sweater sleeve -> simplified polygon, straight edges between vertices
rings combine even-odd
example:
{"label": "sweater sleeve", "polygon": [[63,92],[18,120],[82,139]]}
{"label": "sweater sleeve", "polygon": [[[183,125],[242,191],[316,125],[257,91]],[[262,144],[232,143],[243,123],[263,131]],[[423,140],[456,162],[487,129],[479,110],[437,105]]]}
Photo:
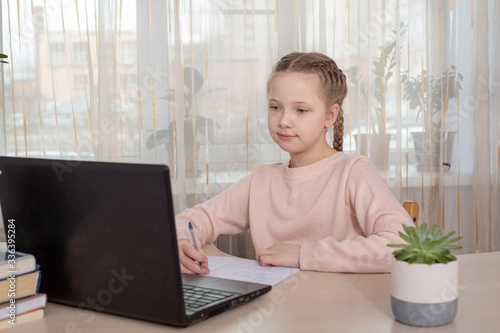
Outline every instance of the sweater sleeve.
{"label": "sweater sleeve", "polygon": [[245,230],[249,228],[248,214],[249,194],[252,174],[250,174],[237,182],[224,191],[218,194],[209,200],[190,209],[186,209],[175,217],[176,223],[177,238],[191,241],[191,237],[188,226],[189,221],[193,224],[195,236],[200,247],[207,243],[211,243],[220,235],[231,235]]}
{"label": "sweater sleeve", "polygon": [[352,227],[357,231],[358,235],[353,239],[337,239],[331,235],[315,243],[302,244],[300,258],[300,269],[333,272],[346,272],[373,273],[390,272],[390,258],[394,249],[387,246],[388,243],[402,243],[398,231],[403,231],[402,224],[413,225],[412,221],[402,206],[396,199],[376,170],[368,159],[363,158],[355,160],[347,176],[345,192],[346,221],[334,221],[334,223],[352,223]]}

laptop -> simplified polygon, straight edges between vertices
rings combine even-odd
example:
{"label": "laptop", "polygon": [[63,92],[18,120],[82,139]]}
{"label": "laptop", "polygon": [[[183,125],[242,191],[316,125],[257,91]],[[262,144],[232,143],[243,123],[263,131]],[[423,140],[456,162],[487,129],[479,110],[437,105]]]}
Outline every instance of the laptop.
{"label": "laptop", "polygon": [[[15,251],[33,254],[41,271],[40,292],[47,293],[49,301],[91,310],[176,326],[186,326],[208,318],[243,304],[270,291],[272,286],[210,277],[185,275],[180,272],[169,170],[166,165],[139,164],[22,158],[18,157],[0,157],[0,203],[4,224],[13,222],[15,226]],[[212,291],[211,296],[193,296],[194,293]]]}

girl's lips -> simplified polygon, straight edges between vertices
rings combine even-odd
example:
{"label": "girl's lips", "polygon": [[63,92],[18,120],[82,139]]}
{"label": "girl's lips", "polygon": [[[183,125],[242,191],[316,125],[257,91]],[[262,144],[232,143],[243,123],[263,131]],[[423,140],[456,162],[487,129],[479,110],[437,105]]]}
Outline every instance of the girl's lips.
{"label": "girl's lips", "polygon": [[295,135],[286,134],[278,133],[278,137],[279,135],[280,139],[285,140],[290,140],[296,137]]}

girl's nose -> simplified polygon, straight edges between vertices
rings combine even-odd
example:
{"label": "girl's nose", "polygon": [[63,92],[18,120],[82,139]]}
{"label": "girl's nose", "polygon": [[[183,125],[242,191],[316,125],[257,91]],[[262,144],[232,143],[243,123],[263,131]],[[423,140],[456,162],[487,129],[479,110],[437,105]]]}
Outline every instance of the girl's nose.
{"label": "girl's nose", "polygon": [[281,116],[279,122],[279,126],[282,128],[287,128],[291,127],[292,123],[291,115],[287,111],[283,111],[281,114]]}

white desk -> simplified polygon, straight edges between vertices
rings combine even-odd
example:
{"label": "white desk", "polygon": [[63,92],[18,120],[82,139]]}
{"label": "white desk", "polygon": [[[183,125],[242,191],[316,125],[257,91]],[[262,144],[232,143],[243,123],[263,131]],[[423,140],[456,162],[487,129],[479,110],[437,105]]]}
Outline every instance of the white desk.
{"label": "white desk", "polygon": [[[232,332],[315,332],[396,332],[401,333],[420,332],[476,332],[481,333],[500,332],[500,252],[459,255],[460,268],[459,285],[460,293],[458,314],[453,322],[445,326],[434,328],[422,328],[407,326],[395,321],[391,311],[390,300],[390,274],[343,274],[310,272],[302,271],[275,286],[271,292],[252,302],[185,329],[166,326],[99,313],[91,320],[86,321],[79,316],[75,308],[49,303],[44,318],[36,321],[11,328],[8,332],[49,332],[53,333],[66,332],[132,332],[136,333],[153,332]],[[215,248],[210,246],[204,247],[206,254],[218,254]]]}

